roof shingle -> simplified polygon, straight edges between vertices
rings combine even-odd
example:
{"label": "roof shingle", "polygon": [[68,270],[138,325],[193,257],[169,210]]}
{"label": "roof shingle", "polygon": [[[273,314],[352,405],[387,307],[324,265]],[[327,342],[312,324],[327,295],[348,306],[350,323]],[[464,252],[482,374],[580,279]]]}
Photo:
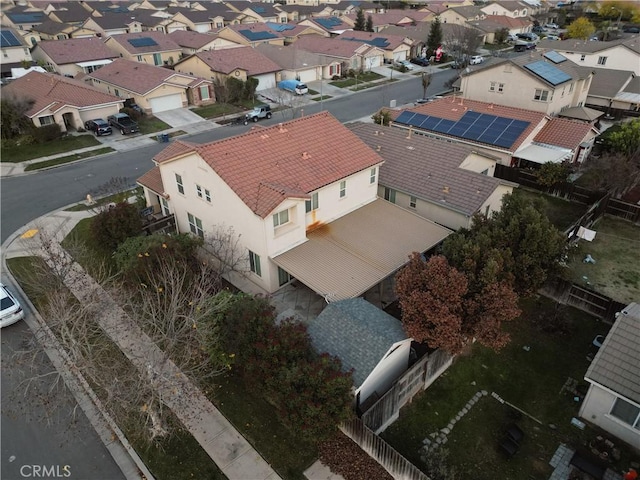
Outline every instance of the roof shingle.
{"label": "roof shingle", "polygon": [[229,74],[237,69],[245,70],[249,76],[275,72],[280,71],[280,66],[254,48],[246,46],[236,47],[205,51],[196,53],[195,56],[201,60],[206,64],[214,71]]}
{"label": "roof shingle", "polygon": [[570,149],[575,151],[582,142],[584,142],[587,135],[593,128],[591,124],[586,122],[575,121],[563,118],[554,117],[547,123],[533,139],[534,142],[552,145]]}
{"label": "roof shingle", "polygon": [[89,37],[85,38],[74,38],[63,40],[55,40],[39,42],[35,48],[39,48],[45,53],[58,65],[62,65],[74,63],[117,58],[118,54],[106,46],[103,39],[96,37]]}

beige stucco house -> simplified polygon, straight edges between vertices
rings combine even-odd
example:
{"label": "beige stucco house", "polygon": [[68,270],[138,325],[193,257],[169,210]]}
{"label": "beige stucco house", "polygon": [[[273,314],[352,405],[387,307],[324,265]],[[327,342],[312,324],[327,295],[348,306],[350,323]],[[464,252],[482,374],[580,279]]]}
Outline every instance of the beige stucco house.
{"label": "beige stucco house", "polygon": [[64,76],[74,77],[82,73],[90,73],[96,70],[118,58],[118,54],[107,46],[102,38],[96,37],[88,37],[84,38],[74,38],[63,40],[42,41],[33,48],[32,55],[35,60],[44,64],[48,71],[54,72]]}
{"label": "beige stucco house", "polygon": [[334,38],[342,40],[348,40],[358,42],[362,42],[378,48],[384,52],[384,62],[391,63],[398,61],[407,60],[411,57],[411,53],[414,41],[406,36],[393,35],[383,31],[375,33],[371,32],[355,31],[348,31]]}
{"label": "beige stucco house", "polygon": [[181,47],[172,40],[167,34],[157,31],[147,31],[138,33],[129,33],[111,36],[104,42],[107,46],[120,55],[120,57],[128,60],[146,63],[158,66],[171,66],[181,58],[182,51]]}
{"label": "beige stucco house", "polygon": [[11,68],[23,67],[23,63],[30,66],[33,59],[27,42],[20,34],[17,30],[9,27],[0,27],[2,42],[0,46],[2,54],[1,66],[2,72],[2,77],[7,77],[11,76]]}

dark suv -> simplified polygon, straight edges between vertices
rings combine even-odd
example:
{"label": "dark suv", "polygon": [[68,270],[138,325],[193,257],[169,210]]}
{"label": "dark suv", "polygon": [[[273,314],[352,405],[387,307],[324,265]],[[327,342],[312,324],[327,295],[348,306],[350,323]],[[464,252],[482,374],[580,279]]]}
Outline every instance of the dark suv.
{"label": "dark suv", "polygon": [[112,129],[110,125],[106,121],[102,119],[92,119],[94,120],[89,120],[84,123],[85,130],[90,131],[97,136],[108,135],[112,135]]}

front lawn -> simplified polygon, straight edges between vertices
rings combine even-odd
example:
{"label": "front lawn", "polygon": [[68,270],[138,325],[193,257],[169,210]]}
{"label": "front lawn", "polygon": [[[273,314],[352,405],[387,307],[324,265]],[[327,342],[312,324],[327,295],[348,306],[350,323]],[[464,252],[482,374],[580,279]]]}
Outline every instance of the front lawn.
{"label": "front lawn", "polygon": [[[420,451],[425,438],[445,427],[477,392],[483,390],[488,392],[454,426],[445,445],[450,452],[450,463],[458,466],[465,478],[485,480],[527,478],[548,479],[552,470],[548,463],[561,442],[577,448],[586,439],[597,436],[591,428],[581,431],[570,424],[571,418],[577,416],[580,404],[574,400],[573,394],[561,390],[569,378],[581,383],[589,363],[585,356],[590,352],[592,339],[598,334],[606,334],[609,327],[575,308],[559,306],[547,298],[541,297],[522,302],[523,316],[507,327],[513,339],[499,354],[477,344],[465,355],[459,356],[446,373],[402,411],[400,419],[381,435],[395,448],[418,466],[424,468]],[[516,422],[525,433],[519,452],[508,461],[498,447],[508,425]],[[502,403],[492,396],[492,391],[517,408]]]}
{"label": "front lawn", "polygon": [[[358,85],[382,79],[384,76],[372,71],[369,71],[358,74],[357,81]],[[341,88],[346,88],[352,86],[356,84],[356,77],[351,77],[342,80],[338,80],[330,82],[329,83],[334,86]]]}
{"label": "front lawn", "polygon": [[25,171],[32,171],[47,168],[72,162],[82,159],[113,152],[116,151],[110,147],[104,147],[98,149],[80,153],[78,153],[53,159],[30,164],[25,169]]}
{"label": "front lawn", "polygon": [[169,129],[172,127],[161,120],[153,116],[146,116],[141,118],[137,121],[141,134],[148,134]]}
{"label": "front lawn", "polygon": [[245,110],[244,107],[239,107],[234,105],[223,103],[218,103],[210,105],[191,109],[192,112],[206,119],[221,117],[238,113]]}
{"label": "front lawn", "polygon": [[567,200],[540,192],[520,187],[514,190],[514,195],[519,195],[533,202],[536,198],[542,201],[542,211],[557,228],[563,231],[569,227],[581,217],[587,210],[589,206],[573,202]]}
{"label": "front lawn", "polygon": [[56,140],[40,144],[36,144],[24,145],[16,147],[3,147],[0,161],[10,163],[16,163],[66,152],[93,146],[100,145],[100,142],[90,133],[85,135],[69,135]]}

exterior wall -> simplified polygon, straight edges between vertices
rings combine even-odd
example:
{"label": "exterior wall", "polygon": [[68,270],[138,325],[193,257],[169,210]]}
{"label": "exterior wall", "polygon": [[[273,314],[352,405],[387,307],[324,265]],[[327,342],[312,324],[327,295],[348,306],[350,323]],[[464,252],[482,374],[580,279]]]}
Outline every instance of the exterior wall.
{"label": "exterior wall", "polygon": [[492,177],[494,176],[496,160],[485,157],[476,153],[472,153],[459,165],[459,169],[460,168],[478,173],[482,173]]}
{"label": "exterior wall", "polygon": [[110,115],[116,114],[123,107],[124,103],[116,105],[100,106],[93,108],[86,108],[79,111],[80,120],[83,127],[85,121],[98,118],[105,119]]}
{"label": "exterior wall", "polygon": [[[574,52],[564,45],[556,50],[572,61],[581,66],[603,68],[618,70],[634,71],[635,75],[640,75],[640,55],[623,46],[618,46],[593,53],[588,53]],[[600,57],[606,57],[606,61],[604,65],[598,63]],[[579,51],[579,43],[575,48]]]}
{"label": "exterior wall", "polygon": [[588,392],[582,404],[579,415],[586,420],[596,425],[632,446],[640,445],[640,430],[636,430],[630,425],[624,423],[609,414],[614,402],[617,397],[611,392],[595,384],[591,384]]}
{"label": "exterior wall", "polygon": [[[126,50],[126,49],[113,39],[109,39],[104,43],[111,49],[118,53],[124,58],[128,60],[141,62],[150,64],[151,65],[155,65],[154,58],[154,53],[132,54]],[[179,48],[175,50],[171,50],[159,52],[154,52],[160,54],[163,63],[160,66],[166,62],[171,65],[179,60],[182,52]]]}
{"label": "exterior wall", "polygon": [[514,187],[509,185],[499,185],[490,196],[482,205],[479,210],[479,212],[490,216],[494,212],[500,212],[502,205],[502,199],[504,195],[512,193]]}
{"label": "exterior wall", "polygon": [[[227,75],[219,72],[212,71],[211,67],[199,58],[197,57],[191,57],[175,66],[175,71],[182,73],[186,73],[204,79],[222,82],[226,80]],[[229,77],[232,77],[242,81],[246,81],[247,77],[245,70],[238,69],[230,73]]]}
{"label": "exterior wall", "polygon": [[2,63],[17,63],[26,60],[30,62],[32,61],[32,57],[28,47],[24,46],[19,48],[14,47],[2,49],[2,55],[1,59]]}
{"label": "exterior wall", "polygon": [[391,346],[390,351],[397,346],[399,347],[389,353],[382,359],[365,380],[361,386],[356,390],[356,394],[360,393],[360,403],[365,402],[375,391],[381,396],[388,391],[401,374],[405,372],[408,367],[411,344],[411,340],[408,339]]}
{"label": "exterior wall", "polygon": [[70,36],[73,38],[87,38],[96,36],[96,32],[87,28],[80,28],[78,29],[73,31]]}
{"label": "exterior wall", "polygon": [[442,23],[462,25],[466,25],[466,18],[463,17],[458,13],[453,10],[449,9],[440,14],[440,18]]}
{"label": "exterior wall", "polygon": [[520,9],[516,10],[510,10],[496,3],[492,3],[488,5],[481,8],[481,9],[485,14],[490,15],[507,16],[513,18],[525,17],[528,15],[532,14],[532,8],[528,7],[524,7]]}

